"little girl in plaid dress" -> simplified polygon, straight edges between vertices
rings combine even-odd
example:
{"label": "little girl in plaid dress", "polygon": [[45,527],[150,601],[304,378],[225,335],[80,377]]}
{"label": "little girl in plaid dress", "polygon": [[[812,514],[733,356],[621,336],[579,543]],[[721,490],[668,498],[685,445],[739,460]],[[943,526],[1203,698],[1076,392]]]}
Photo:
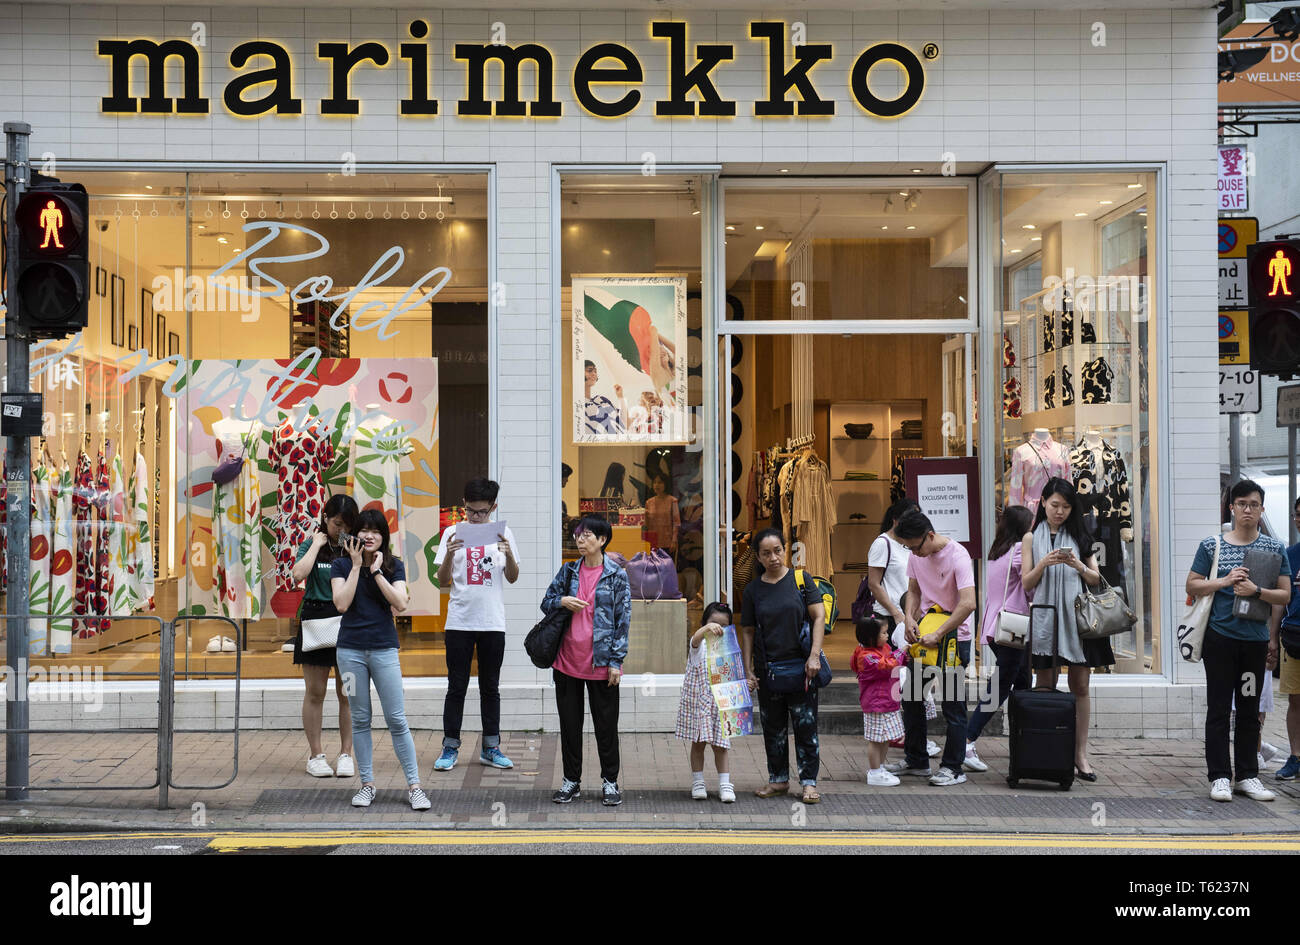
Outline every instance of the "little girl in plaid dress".
{"label": "little girl in plaid dress", "polygon": [[864,737],[868,742],[868,784],[875,786],[897,786],[900,781],[885,763],[890,740],[902,736],[904,728],[901,716],[899,694],[899,671],[906,658],[902,652],[891,648],[888,626],[872,615],[858,620],[855,630],[859,645],[852,654],[851,667],[859,678],[860,704],[864,714]]}
{"label": "little girl in plaid dress", "polygon": [[733,622],[733,612],[726,604],[714,602],[705,607],[701,627],[691,636],[688,659],[681,691],[675,736],[691,741],[690,758],[692,774],[691,796],[698,800],[708,799],[704,773],[704,750],[706,744],[711,745],[719,778],[719,798],[724,803],[734,803],[735,792],[730,780],[728,754],[730,740],[722,735],[718,706],[714,698],[706,671],[704,639],[707,634],[722,636],[725,627]]}

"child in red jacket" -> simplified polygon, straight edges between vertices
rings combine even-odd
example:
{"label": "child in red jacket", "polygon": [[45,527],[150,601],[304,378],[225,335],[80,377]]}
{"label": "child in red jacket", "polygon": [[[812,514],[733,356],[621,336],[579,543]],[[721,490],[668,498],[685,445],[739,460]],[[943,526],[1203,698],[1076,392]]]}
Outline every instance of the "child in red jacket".
{"label": "child in red jacket", "polygon": [[868,765],[867,784],[875,786],[896,786],[901,782],[890,769],[897,770],[899,765],[887,766],[885,762],[890,740],[899,737],[903,731],[899,694],[899,669],[907,659],[904,652],[891,649],[887,626],[873,616],[867,616],[858,621],[855,634],[860,645],[852,653],[851,668],[859,676],[860,702],[864,715],[864,736],[868,743]]}

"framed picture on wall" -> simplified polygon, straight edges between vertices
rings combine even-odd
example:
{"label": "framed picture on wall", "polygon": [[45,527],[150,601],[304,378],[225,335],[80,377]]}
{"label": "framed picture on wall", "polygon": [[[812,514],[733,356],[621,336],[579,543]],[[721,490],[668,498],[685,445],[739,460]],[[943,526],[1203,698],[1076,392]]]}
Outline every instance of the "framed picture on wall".
{"label": "framed picture on wall", "polygon": [[95,270],[95,291],[98,296],[103,297],[107,295],[108,287],[108,281],[106,269],[97,266]]}
{"label": "framed picture on wall", "polygon": [[139,337],[137,324],[131,323],[128,327],[128,336],[127,347],[133,351],[138,349],[138,345]]}
{"label": "framed picture on wall", "polygon": [[573,441],[578,444],[646,443],[667,445],[688,443],[687,280],[685,275],[631,274],[572,277],[572,350],[573,402],[571,406]]}
{"label": "framed picture on wall", "polygon": [[118,346],[127,344],[125,301],[125,280],[114,273],[110,279],[110,325],[111,343]]}
{"label": "framed picture on wall", "polygon": [[180,354],[180,341],[178,333],[168,333],[167,338],[167,356],[169,357]]}
{"label": "framed picture on wall", "polygon": [[153,307],[154,293],[147,289],[141,289],[139,321],[140,329],[139,341],[141,346],[152,353],[154,349],[152,338],[153,318],[154,314]]}
{"label": "framed picture on wall", "polygon": [[151,355],[156,360],[165,357],[165,348],[167,332],[165,316],[160,313],[156,313],[153,343],[151,347]]}

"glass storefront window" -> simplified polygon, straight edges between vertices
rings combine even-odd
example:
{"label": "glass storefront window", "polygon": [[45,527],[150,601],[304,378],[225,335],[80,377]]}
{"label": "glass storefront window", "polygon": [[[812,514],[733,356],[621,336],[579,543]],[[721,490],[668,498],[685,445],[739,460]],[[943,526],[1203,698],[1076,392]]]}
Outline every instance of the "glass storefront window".
{"label": "glass storefront window", "polygon": [[1068,477],[1079,491],[1099,568],[1109,584],[1121,589],[1140,619],[1133,631],[1111,638],[1117,673],[1161,673],[1161,641],[1155,634],[1159,601],[1153,593],[1156,556],[1154,432],[1149,355],[1157,341],[1150,260],[1155,259],[1155,176],[1149,173],[1006,173],[989,191],[995,198],[991,240],[1001,272],[996,280],[998,397],[996,494],[1000,503],[1036,507],[1047,476]]}
{"label": "glass storefront window", "polygon": [[704,481],[700,443],[704,380],[701,288],[702,262],[700,176],[660,174],[654,175],[565,175],[561,181],[561,423],[563,498],[562,559],[576,558],[571,521],[585,514],[602,515],[612,526],[613,538],[607,549],[626,558],[633,595],[633,611],[626,673],[682,673],[684,631],[698,627],[704,602]]}
{"label": "glass storefront window", "polygon": [[756,286],[759,302],[747,317],[754,319],[940,319],[969,317],[970,191],[967,181],[923,179],[894,182],[792,185],[727,181],[725,209],[727,282],[743,275]]}
{"label": "glass storefront window", "polygon": [[[178,641],[178,673],[191,676],[230,671],[238,647],[246,677],[294,677],[292,646],[302,589],[290,573],[300,544],[315,530],[324,502],[342,492],[385,514],[414,598],[398,626],[407,675],[445,674],[441,627],[445,605],[431,565],[443,525],[457,518],[463,482],[487,473],[488,335],[487,177],[475,174],[189,173],[120,172],[78,173],[90,193],[92,296],[87,330],[34,350],[33,389],[45,394],[45,436],[34,445],[33,614],[48,614],[30,643],[32,659],[76,658],[117,666],[156,660],[157,642],[144,623],[110,619],[132,613],[230,616],[239,627]],[[454,436],[456,450],[439,450],[444,435]]]}

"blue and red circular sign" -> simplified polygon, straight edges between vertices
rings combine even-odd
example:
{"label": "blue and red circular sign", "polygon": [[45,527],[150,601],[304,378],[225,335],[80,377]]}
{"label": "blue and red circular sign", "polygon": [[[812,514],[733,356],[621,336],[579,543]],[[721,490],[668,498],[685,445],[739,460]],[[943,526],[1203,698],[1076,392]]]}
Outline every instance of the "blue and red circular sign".
{"label": "blue and red circular sign", "polygon": [[1221,223],[1218,228],[1218,250],[1219,254],[1224,254],[1230,252],[1236,247],[1238,240],[1238,235],[1234,227],[1225,223]]}
{"label": "blue and red circular sign", "polygon": [[1234,321],[1230,316],[1223,314],[1219,315],[1218,333],[1220,339],[1224,339],[1228,338],[1234,333],[1235,327]]}

